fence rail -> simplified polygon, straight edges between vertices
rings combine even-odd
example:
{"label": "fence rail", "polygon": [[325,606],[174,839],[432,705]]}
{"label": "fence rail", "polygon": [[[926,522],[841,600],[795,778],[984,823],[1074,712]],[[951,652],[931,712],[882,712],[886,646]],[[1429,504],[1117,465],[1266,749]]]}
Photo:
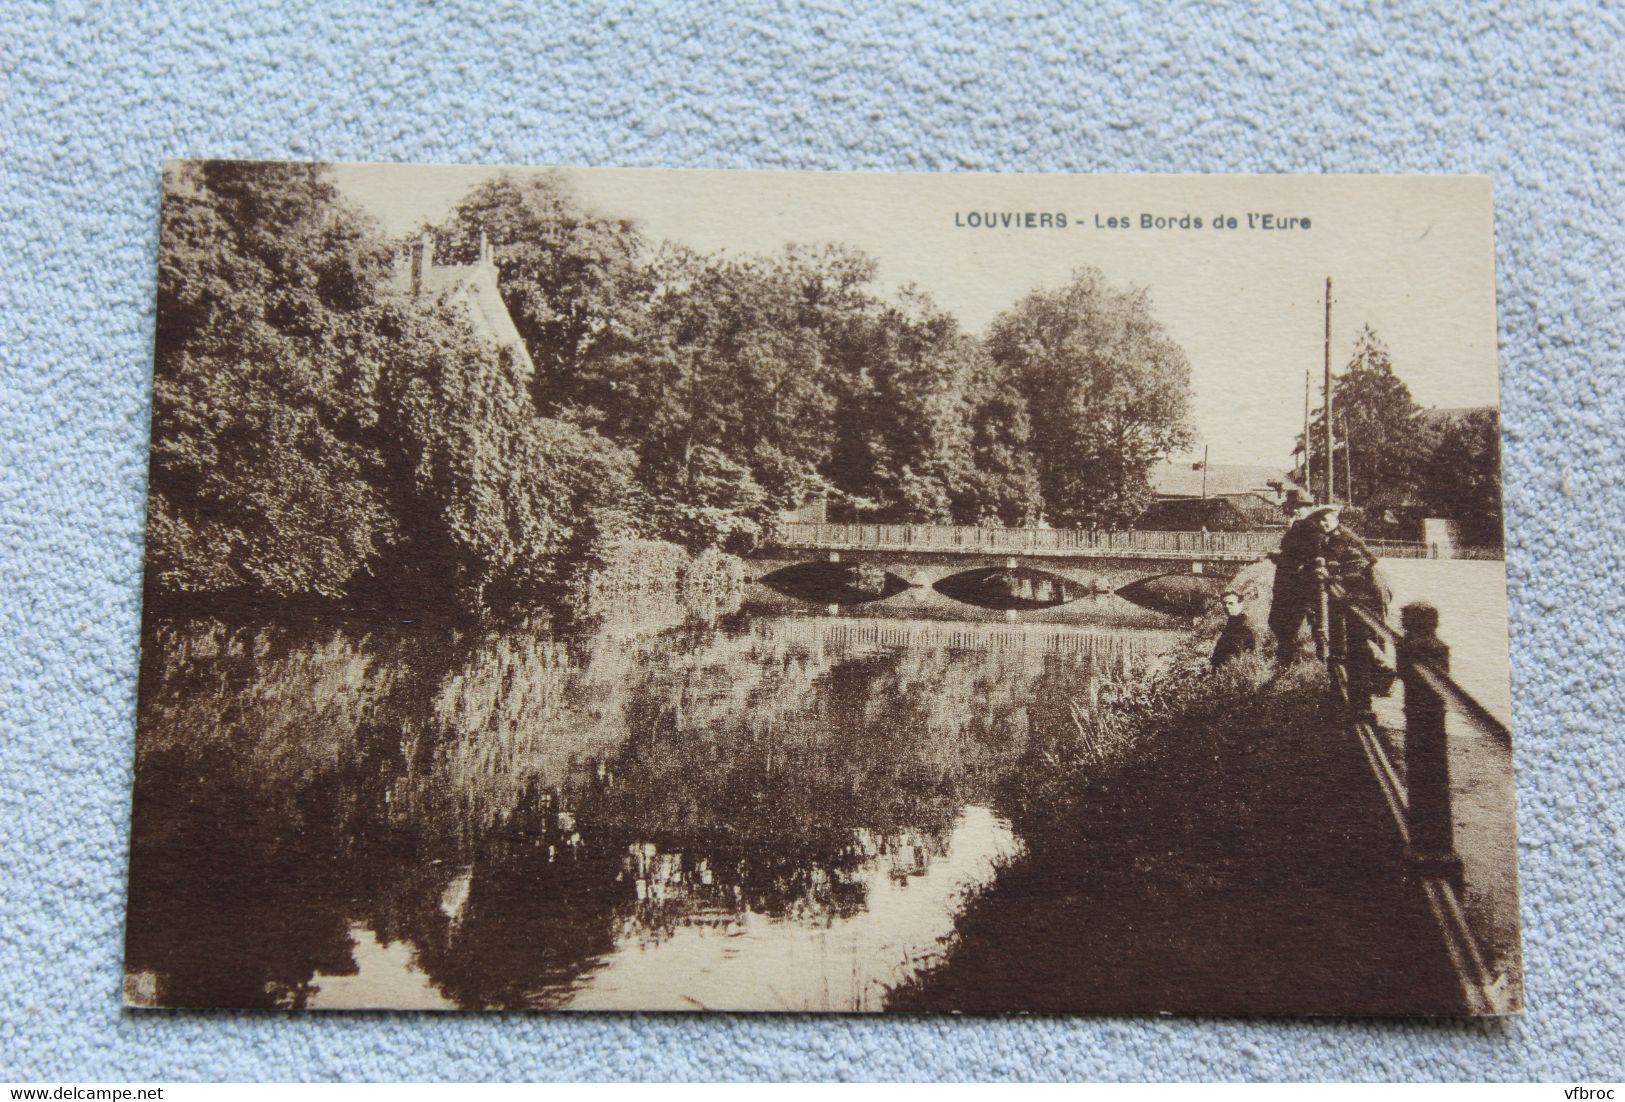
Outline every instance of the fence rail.
{"label": "fence rail", "polygon": [[1415,541],[1401,541],[1368,539],[1364,541],[1373,552],[1385,558],[1484,560],[1500,560],[1504,558],[1504,550],[1498,547],[1486,547],[1455,545],[1445,545]]}
{"label": "fence rail", "polygon": [[[1113,553],[1181,554],[1260,557],[1278,548],[1284,529],[1259,529],[1236,532],[1149,530],[1102,530],[859,523],[786,522],[780,525],[773,544],[784,547],[985,552],[1020,552],[1045,554],[1086,553]],[[1380,556],[1394,558],[1500,558],[1500,550],[1457,548],[1452,551],[1433,543],[1373,540],[1367,543]]]}
{"label": "fence rail", "polygon": [[[1458,820],[1470,829],[1510,829],[1511,777],[1511,730],[1449,675],[1450,649],[1437,637],[1437,611],[1418,608],[1409,633],[1397,630],[1325,575],[1323,560],[1317,573],[1316,652],[1326,661],[1333,691],[1343,705],[1406,848],[1408,867],[1426,896],[1470,1010],[1477,1013],[1506,1013],[1515,1008],[1508,977],[1519,965],[1498,948],[1507,930],[1516,939],[1517,897],[1476,889],[1456,837]],[[1404,733],[1396,742],[1385,737],[1370,707],[1375,647],[1392,650],[1404,695]],[[1506,794],[1507,805],[1499,815],[1458,815],[1457,792],[1483,792],[1487,780]],[[1459,786],[1452,781],[1452,762],[1471,762],[1474,756],[1457,753],[1452,740],[1477,739],[1489,770]],[[1510,852],[1510,842],[1475,838],[1474,850]]]}

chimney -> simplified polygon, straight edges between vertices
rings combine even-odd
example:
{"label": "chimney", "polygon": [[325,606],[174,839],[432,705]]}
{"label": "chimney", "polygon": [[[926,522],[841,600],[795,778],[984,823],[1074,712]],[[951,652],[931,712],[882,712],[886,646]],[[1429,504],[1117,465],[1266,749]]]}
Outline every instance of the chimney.
{"label": "chimney", "polygon": [[421,235],[419,265],[414,281],[414,294],[427,291],[434,262],[434,244],[432,234],[425,232]]}
{"label": "chimney", "polygon": [[397,250],[392,258],[391,275],[392,284],[397,290],[410,291],[414,272],[413,251],[410,245]]}

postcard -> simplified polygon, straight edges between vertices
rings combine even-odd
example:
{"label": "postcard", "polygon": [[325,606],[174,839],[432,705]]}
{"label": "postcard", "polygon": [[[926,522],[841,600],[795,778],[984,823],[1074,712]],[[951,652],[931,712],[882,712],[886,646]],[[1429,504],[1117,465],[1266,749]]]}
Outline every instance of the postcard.
{"label": "postcard", "polygon": [[127,1006],[192,1008],[1473,1015],[1517,1013],[1522,997],[1507,648],[1491,190],[1484,178],[872,174],[185,161],[163,167],[148,517],[124,979]]}

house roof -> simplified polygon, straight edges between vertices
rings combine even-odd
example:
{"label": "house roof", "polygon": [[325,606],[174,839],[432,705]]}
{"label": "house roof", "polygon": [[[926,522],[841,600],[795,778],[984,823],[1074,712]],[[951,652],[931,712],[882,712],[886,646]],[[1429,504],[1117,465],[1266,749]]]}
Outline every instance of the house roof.
{"label": "house roof", "polygon": [[1209,525],[1223,525],[1239,516],[1258,528],[1280,526],[1284,524],[1278,498],[1248,491],[1248,493],[1211,496],[1204,501],[1194,497],[1164,497],[1152,502],[1135,522],[1136,528],[1193,531]]}
{"label": "house roof", "polygon": [[1493,405],[1486,406],[1462,407],[1432,407],[1420,410],[1417,415],[1426,424],[1439,426],[1464,420],[1473,415],[1483,412],[1498,412],[1498,407]]}
{"label": "house roof", "polygon": [[534,365],[500,292],[497,270],[489,244],[482,235],[478,257],[473,264],[446,265],[435,263],[432,239],[426,233],[421,241],[400,260],[396,275],[397,284],[403,292],[428,296],[442,296],[461,305],[477,332],[497,346],[511,350],[527,373],[534,373]]}
{"label": "house roof", "polygon": [[[1276,501],[1285,489],[1296,486],[1287,473],[1268,466],[1232,464],[1207,464],[1205,492],[1208,497],[1255,493]],[[1185,462],[1164,461],[1153,466],[1149,474],[1151,487],[1155,496],[1167,498],[1199,498],[1204,493],[1204,474],[1201,461]]]}

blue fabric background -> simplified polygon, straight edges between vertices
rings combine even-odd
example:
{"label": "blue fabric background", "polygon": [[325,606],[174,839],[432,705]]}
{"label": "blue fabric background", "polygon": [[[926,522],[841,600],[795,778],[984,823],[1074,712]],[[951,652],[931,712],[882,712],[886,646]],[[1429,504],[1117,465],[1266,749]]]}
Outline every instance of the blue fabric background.
{"label": "blue fabric background", "polygon": [[[0,562],[0,1079],[773,1077],[1621,1078],[1621,722],[1622,506],[1618,469],[1625,440],[1620,276],[1625,24],[1618,4],[1483,5],[1449,16],[1421,4],[1355,14],[1332,7],[1105,5],[1091,12],[952,5],[673,5],[639,11],[582,5],[499,12],[449,4],[40,5],[0,2],[0,416]],[[144,504],[159,161],[173,156],[928,170],[1478,172],[1495,178],[1528,1015],[1506,1023],[1188,1021],[1147,1019],[931,1019],[171,1014],[121,1012],[119,985]]]}

